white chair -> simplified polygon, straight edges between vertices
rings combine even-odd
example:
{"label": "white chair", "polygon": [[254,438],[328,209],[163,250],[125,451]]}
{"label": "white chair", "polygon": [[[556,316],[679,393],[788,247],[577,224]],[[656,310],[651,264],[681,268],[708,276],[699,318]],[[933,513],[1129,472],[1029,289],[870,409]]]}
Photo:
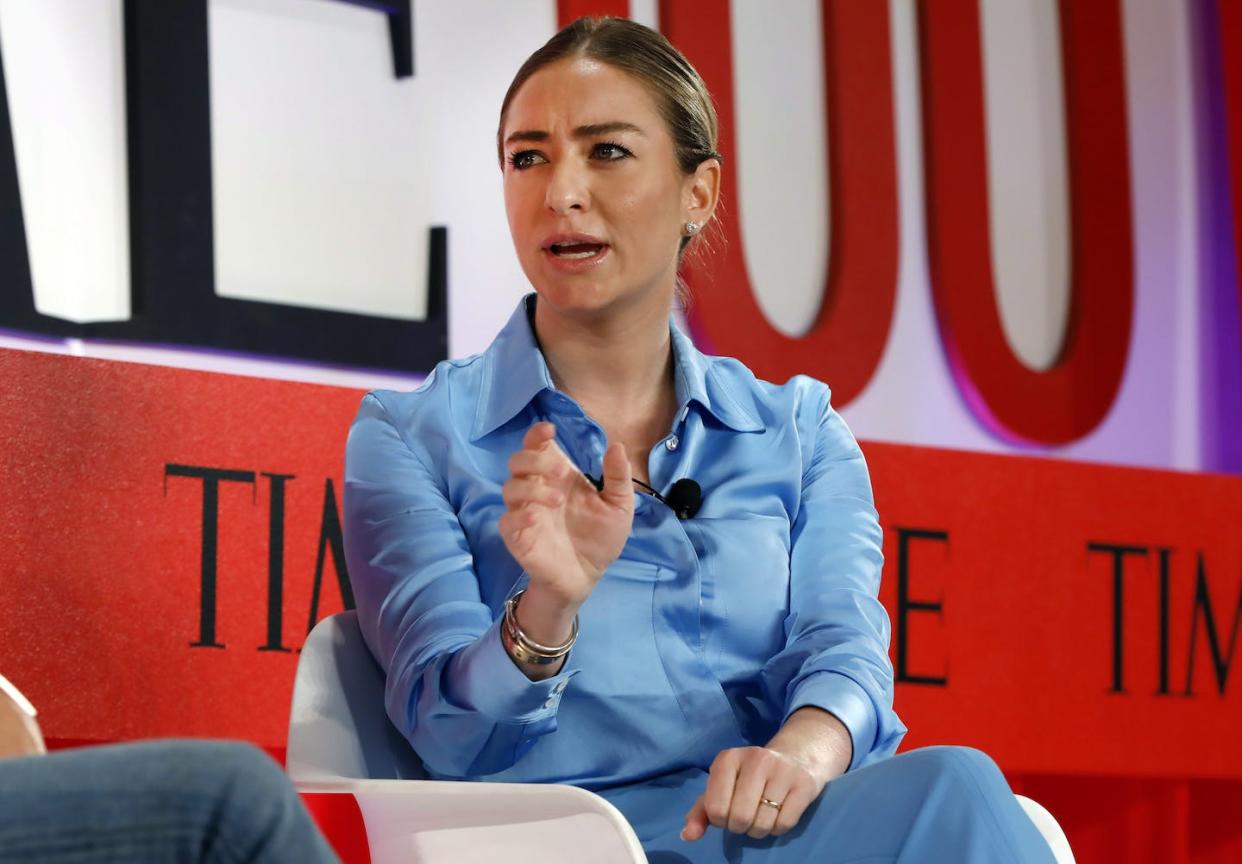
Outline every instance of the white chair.
{"label": "white chair", "polygon": [[1066,836],[1057,822],[1050,812],[1037,802],[1022,795],[1015,795],[1019,802],[1049,845],[1052,851],[1057,864],[1075,864],[1075,860]]}
{"label": "white chair", "polygon": [[481,864],[560,864],[588,860],[605,864],[646,864],[644,852],[630,825],[613,805],[594,793],[569,785],[429,781],[412,748],[390,723],[384,711],[384,675],[365,646],[353,611],[325,618],[314,627],[303,646],[295,678],[287,750],[287,773],[300,792],[352,794],[363,816],[372,863]]}
{"label": "white chair", "polygon": [[[566,785],[430,781],[411,747],[388,720],[383,707],[384,676],[363,641],[354,612],[343,612],[320,621],[305,640],[296,673],[288,736],[287,771],[296,788],[301,792],[351,794],[357,800],[367,831],[372,863],[415,862],[430,864],[492,864],[499,859],[509,864],[558,864],[588,860],[602,864],[647,862],[631,826],[613,805],[589,791]],[[1069,845],[1057,822],[1045,808],[1022,795],[1017,798],[1048,842],[1059,864],[1075,864]]]}
{"label": "white chair", "polygon": [[37,719],[37,713],[34,707],[18,689],[2,675],[0,675],[0,758],[37,755],[46,753],[45,743]]}

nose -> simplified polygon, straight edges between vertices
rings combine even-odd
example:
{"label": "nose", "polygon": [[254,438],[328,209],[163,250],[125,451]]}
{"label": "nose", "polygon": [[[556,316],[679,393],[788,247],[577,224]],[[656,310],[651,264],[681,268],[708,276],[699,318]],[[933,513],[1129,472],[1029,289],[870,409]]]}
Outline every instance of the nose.
{"label": "nose", "polygon": [[589,209],[590,198],[586,173],[583,168],[572,160],[563,160],[553,166],[545,197],[545,205],[560,217],[575,211],[581,212]]}

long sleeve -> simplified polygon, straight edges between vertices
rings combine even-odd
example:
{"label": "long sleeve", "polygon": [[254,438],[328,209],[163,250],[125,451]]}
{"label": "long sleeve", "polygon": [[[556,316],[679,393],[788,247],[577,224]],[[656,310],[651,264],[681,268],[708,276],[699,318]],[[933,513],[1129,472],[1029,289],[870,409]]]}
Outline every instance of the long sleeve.
{"label": "long sleeve", "polygon": [[569,659],[559,675],[533,683],[509,659],[499,640],[499,614],[482,601],[475,560],[441,477],[428,467],[430,459],[417,441],[407,441],[378,396],[366,395],[349,433],[346,454],[344,494],[345,551],[363,636],[386,673],[386,711],[433,775],[444,778],[489,775],[513,766],[540,737],[556,730],[557,709],[568,679],[575,674]]}
{"label": "long sleeve", "polygon": [[882,535],[874,505],[867,469],[860,449],[842,419],[829,405],[827,388],[819,385],[821,397],[806,400],[815,404],[817,424],[808,435],[811,453],[804,463],[801,498],[791,529],[789,613],[785,622],[785,647],[764,666],[761,680],[770,701],[781,707],[785,718],[803,706],[815,706],[835,714],[849,729],[853,743],[852,769],[892,754],[906,730],[893,710],[893,671],[888,655],[890,628],[888,614],[877,598],[883,560]]}

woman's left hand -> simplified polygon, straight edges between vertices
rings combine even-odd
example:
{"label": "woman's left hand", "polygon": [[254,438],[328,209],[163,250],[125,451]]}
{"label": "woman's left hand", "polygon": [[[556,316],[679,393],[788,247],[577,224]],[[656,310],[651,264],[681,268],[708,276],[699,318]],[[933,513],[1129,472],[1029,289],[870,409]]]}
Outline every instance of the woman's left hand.
{"label": "woman's left hand", "polygon": [[[706,789],[689,812],[681,835],[683,840],[696,841],[704,835],[709,824],[757,839],[786,833],[797,824],[805,810],[821,793],[827,780],[817,778],[810,767],[791,756],[767,747],[748,746],[721,751],[711,765]],[[780,803],[779,808],[763,803],[762,799]]]}
{"label": "woman's left hand", "polygon": [[[792,713],[765,747],[756,746],[727,749],[718,754],[710,767],[706,790],[687,815],[681,838],[690,842],[701,838],[709,824],[758,839],[787,832],[798,823],[807,807],[818,798],[827,782],[847,771],[853,759],[853,745],[849,729],[831,712],[805,704]],[[761,797],[779,803],[779,808],[761,802]]]}

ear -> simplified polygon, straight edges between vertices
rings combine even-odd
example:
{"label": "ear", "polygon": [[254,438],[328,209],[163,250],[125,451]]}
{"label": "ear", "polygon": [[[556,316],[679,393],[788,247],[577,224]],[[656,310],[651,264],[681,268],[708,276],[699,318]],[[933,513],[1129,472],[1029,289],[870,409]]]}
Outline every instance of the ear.
{"label": "ear", "polygon": [[683,186],[682,223],[694,221],[703,226],[711,219],[719,198],[721,178],[721,163],[715,158],[708,158],[699,164],[694,173],[686,177]]}

